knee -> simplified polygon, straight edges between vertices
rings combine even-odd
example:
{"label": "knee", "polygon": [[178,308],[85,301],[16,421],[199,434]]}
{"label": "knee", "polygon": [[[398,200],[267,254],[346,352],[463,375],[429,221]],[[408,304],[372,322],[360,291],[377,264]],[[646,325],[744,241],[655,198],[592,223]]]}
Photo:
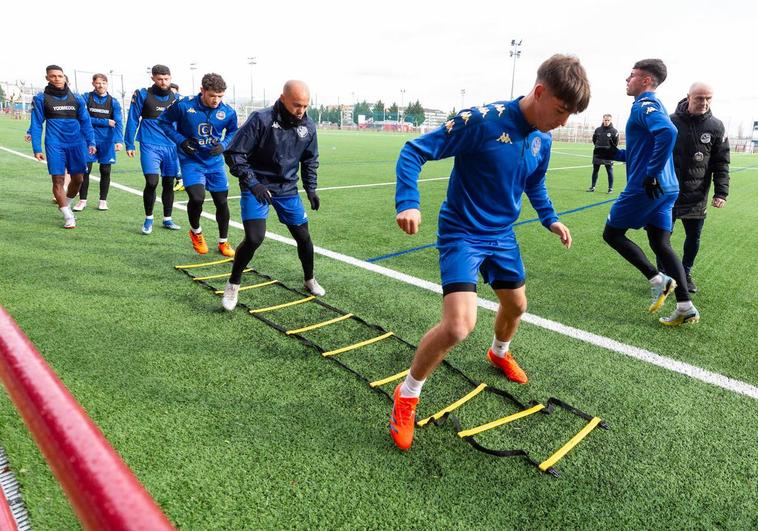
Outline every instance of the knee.
{"label": "knee", "polygon": [[603,240],[609,245],[613,246],[613,244],[615,237],[613,230],[606,226],[603,232]]}
{"label": "knee", "polygon": [[446,338],[449,345],[455,345],[465,340],[473,330],[477,321],[474,319],[462,317],[450,319],[443,323]]}
{"label": "knee", "polygon": [[505,317],[511,320],[520,318],[527,310],[527,306],[528,306],[526,297],[521,297],[515,300],[509,301],[505,304],[501,303],[501,307]]}

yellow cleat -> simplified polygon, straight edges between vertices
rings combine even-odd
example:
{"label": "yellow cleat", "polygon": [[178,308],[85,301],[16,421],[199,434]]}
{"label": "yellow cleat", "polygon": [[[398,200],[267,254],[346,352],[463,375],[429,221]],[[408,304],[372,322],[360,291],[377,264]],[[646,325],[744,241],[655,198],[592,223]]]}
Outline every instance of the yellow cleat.
{"label": "yellow cleat", "polygon": [[683,324],[694,324],[700,321],[700,315],[698,310],[693,305],[691,308],[681,311],[677,309],[673,312],[671,316],[667,318],[662,317],[658,319],[660,323],[666,326],[679,326]]}
{"label": "yellow cleat", "polygon": [[652,302],[649,308],[649,313],[655,313],[662,307],[667,297],[672,293],[673,293],[677,285],[676,281],[672,278],[666,275],[663,275],[663,281],[660,286],[655,286],[651,287]]}

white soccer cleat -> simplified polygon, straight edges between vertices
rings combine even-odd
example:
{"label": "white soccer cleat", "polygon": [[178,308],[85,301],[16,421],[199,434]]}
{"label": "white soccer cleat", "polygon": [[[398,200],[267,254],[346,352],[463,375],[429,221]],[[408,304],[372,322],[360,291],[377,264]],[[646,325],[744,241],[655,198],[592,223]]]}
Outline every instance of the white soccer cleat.
{"label": "white soccer cleat", "polygon": [[67,218],[69,219],[65,219],[65,222],[63,228],[66,229],[72,229],[76,228],[76,222],[75,218]]}
{"label": "white soccer cleat", "polygon": [[325,295],[325,291],[316,280],[317,279],[313,278],[305,281],[304,284],[305,289],[310,293],[315,296],[321,296]]}
{"label": "white soccer cleat", "polygon": [[84,210],[86,208],[87,204],[87,200],[79,200],[77,204],[74,206],[72,210],[76,212],[80,212]]}
{"label": "white soccer cleat", "polygon": [[237,284],[227,283],[222,298],[222,305],[224,309],[228,311],[232,311],[235,309],[238,302],[238,293],[241,285]]}
{"label": "white soccer cleat", "polygon": [[100,200],[98,206],[98,210],[104,211],[108,210],[107,200]]}

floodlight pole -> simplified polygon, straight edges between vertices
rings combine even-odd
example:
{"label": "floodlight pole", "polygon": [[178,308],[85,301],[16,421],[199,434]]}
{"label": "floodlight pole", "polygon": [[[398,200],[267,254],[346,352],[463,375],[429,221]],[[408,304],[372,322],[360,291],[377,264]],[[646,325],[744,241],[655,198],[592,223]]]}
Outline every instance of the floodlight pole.
{"label": "floodlight pole", "polygon": [[250,102],[251,112],[253,109],[253,93],[253,66],[257,63],[256,56],[246,58],[250,67]]}
{"label": "floodlight pole", "polygon": [[192,95],[196,94],[195,93],[195,83],[194,72],[197,68],[197,64],[196,62],[192,62],[188,64],[191,71],[192,89]]}
{"label": "floodlight pole", "polygon": [[465,88],[460,90],[461,96],[461,105],[460,110],[463,110],[465,107],[464,103],[464,99],[466,91],[466,89]]}
{"label": "floodlight pole", "polygon": [[515,39],[512,39],[511,43],[512,49],[509,56],[513,58],[512,78],[512,82],[510,99],[513,100],[514,93],[515,77],[516,60],[520,57],[521,53],[520,47],[523,41],[524,40],[519,40],[517,43]]}
{"label": "floodlight pole", "polygon": [[401,123],[400,114],[402,107],[403,109],[404,103],[404,95],[406,91],[406,89],[402,89],[400,90],[401,96],[401,105],[399,109],[398,110],[398,122]]}

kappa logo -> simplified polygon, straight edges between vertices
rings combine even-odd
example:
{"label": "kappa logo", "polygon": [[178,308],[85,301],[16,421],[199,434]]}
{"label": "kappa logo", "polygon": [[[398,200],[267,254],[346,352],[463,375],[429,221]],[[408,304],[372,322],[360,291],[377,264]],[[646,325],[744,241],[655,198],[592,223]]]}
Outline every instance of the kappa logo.
{"label": "kappa logo", "polygon": [[272,128],[277,129],[281,129],[281,127],[278,122],[273,122],[272,127]]}
{"label": "kappa logo", "polygon": [[498,112],[498,116],[500,117],[505,109],[505,105],[501,104],[495,104],[494,106],[496,111]]}
{"label": "kappa logo", "polygon": [[465,112],[461,112],[460,115],[464,122],[464,124],[468,124],[467,123],[470,118],[472,114],[470,111],[463,111]]}
{"label": "kappa logo", "polygon": [[218,120],[222,120],[225,119],[226,115],[225,111],[221,110],[216,112],[216,117]]}
{"label": "kappa logo", "polygon": [[189,108],[188,108],[187,112],[190,113],[194,113],[192,114],[196,113],[195,109],[191,107]]}
{"label": "kappa logo", "polygon": [[308,135],[308,131],[307,127],[301,125],[296,128],[296,132],[299,138],[304,138]]}
{"label": "kappa logo", "polygon": [[532,155],[536,157],[539,152],[541,148],[541,138],[539,137],[535,137],[532,142],[531,145],[531,149]]}
{"label": "kappa logo", "polygon": [[652,103],[654,102],[647,100],[643,100],[641,104],[642,107],[650,105],[654,104]]}
{"label": "kappa logo", "polygon": [[649,114],[657,111],[657,109],[653,107],[650,107],[646,109],[645,114]]}
{"label": "kappa logo", "polygon": [[453,119],[449,119],[451,120],[446,121],[444,125],[444,126],[446,129],[448,134],[450,134],[452,131],[455,123]]}
{"label": "kappa logo", "polygon": [[488,107],[484,106],[480,107],[478,107],[478,110],[481,114],[483,118],[486,117],[487,113],[491,110]]}
{"label": "kappa logo", "polygon": [[700,138],[701,143],[705,144],[709,144],[711,141],[711,134],[709,133],[703,133]]}
{"label": "kappa logo", "polygon": [[509,135],[505,132],[503,132],[497,140],[499,142],[506,144],[512,144],[512,141]]}

